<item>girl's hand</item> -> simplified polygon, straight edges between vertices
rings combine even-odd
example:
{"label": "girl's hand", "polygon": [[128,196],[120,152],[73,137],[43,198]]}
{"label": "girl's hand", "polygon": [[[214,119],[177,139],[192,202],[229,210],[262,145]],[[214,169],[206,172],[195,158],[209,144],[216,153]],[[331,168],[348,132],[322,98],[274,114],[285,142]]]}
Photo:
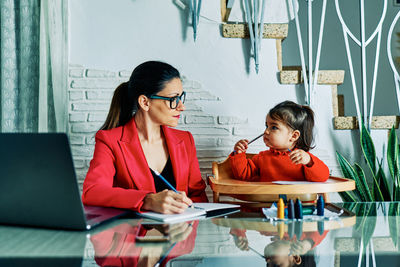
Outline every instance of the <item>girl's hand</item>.
{"label": "girl's hand", "polygon": [[168,214],[181,213],[185,211],[192,202],[186,195],[185,192],[176,193],[173,191],[166,189],[158,193],[152,193],[147,195],[144,199],[143,209],[150,210],[161,213]]}
{"label": "girl's hand", "polygon": [[308,240],[300,240],[302,241],[297,241],[291,242],[291,255],[302,255],[306,254],[310,249],[311,251],[312,246],[311,242]]}
{"label": "girl's hand", "polygon": [[294,164],[301,164],[306,165],[310,168],[313,164],[311,157],[308,153],[303,150],[299,149],[297,149],[289,153],[289,156],[291,160]]}
{"label": "girl's hand", "polygon": [[240,250],[244,251],[248,251],[249,249],[249,243],[247,238],[245,235],[244,237],[240,236],[233,235],[234,240],[235,244]]}
{"label": "girl's hand", "polygon": [[245,153],[248,147],[248,142],[250,142],[246,139],[241,139],[243,140],[239,140],[234,146],[234,151],[237,153],[243,153],[243,152]]}

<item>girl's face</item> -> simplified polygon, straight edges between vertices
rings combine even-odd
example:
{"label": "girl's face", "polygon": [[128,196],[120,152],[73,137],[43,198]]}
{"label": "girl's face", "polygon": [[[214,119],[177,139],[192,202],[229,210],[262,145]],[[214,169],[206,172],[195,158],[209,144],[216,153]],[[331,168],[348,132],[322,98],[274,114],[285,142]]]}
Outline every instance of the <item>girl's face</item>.
{"label": "girl's face", "polygon": [[272,119],[268,114],[266,118],[266,127],[263,138],[265,145],[275,150],[282,151],[288,151],[288,149],[292,150],[294,147],[297,140],[301,133],[297,130],[294,130],[281,121]]}
{"label": "girl's face", "polygon": [[[166,125],[172,127],[177,127],[181,112],[185,110],[184,104],[180,101],[175,109],[171,108],[169,100],[157,99],[151,99],[151,106],[149,109],[149,114],[153,121],[161,125]],[[164,89],[156,94],[159,96],[171,98],[181,96],[183,92],[182,82],[179,78],[175,78],[170,81],[166,83]]]}

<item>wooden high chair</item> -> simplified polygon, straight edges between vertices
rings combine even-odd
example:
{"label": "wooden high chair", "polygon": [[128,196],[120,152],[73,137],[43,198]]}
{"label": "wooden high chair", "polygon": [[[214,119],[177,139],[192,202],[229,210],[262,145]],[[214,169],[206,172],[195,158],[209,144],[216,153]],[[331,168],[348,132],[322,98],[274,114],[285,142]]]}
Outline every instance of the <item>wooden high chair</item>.
{"label": "wooden high chair", "polygon": [[[213,175],[208,177],[208,182],[213,192],[213,202],[219,202],[220,195],[225,195],[233,197],[240,200],[255,202],[271,202],[278,201],[279,197],[279,194],[285,194],[289,200],[299,198],[303,202],[308,202],[315,201],[317,197],[317,194],[322,194],[324,198],[325,202],[329,203],[329,198],[327,193],[332,192],[338,192],[354,190],[355,188],[355,181],[346,178],[334,177],[331,176],[326,182],[322,183],[318,182],[310,184],[283,185],[270,182],[261,182],[243,181],[234,179],[230,163],[229,157],[221,162],[212,162],[212,169]],[[251,158],[256,154],[246,154],[247,158]]]}

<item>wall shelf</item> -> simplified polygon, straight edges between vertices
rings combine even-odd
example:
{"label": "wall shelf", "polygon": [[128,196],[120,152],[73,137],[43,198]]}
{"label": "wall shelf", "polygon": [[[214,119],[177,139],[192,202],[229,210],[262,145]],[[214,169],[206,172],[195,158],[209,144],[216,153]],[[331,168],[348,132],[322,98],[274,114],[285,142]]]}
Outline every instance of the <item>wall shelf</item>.
{"label": "wall shelf", "polygon": [[[372,118],[371,129],[391,129],[394,124],[395,129],[399,127],[400,117],[400,116],[373,116]],[[357,118],[356,116],[339,116],[333,118],[334,128],[334,129],[341,130],[347,130],[358,129],[359,127],[358,123]]]}
{"label": "wall shelf", "polygon": [[[249,38],[249,32],[247,23],[230,23],[226,24],[222,24],[222,31],[223,37],[230,38]],[[283,39],[287,37],[288,31],[288,23],[280,24],[276,24],[264,23],[264,27],[263,38],[276,39]]]}
{"label": "wall shelf", "polygon": [[[284,66],[280,72],[280,80],[281,84],[299,84],[303,83],[303,78],[301,66]],[[317,84],[337,85],[343,83],[345,73],[344,70],[318,70],[318,77]]]}

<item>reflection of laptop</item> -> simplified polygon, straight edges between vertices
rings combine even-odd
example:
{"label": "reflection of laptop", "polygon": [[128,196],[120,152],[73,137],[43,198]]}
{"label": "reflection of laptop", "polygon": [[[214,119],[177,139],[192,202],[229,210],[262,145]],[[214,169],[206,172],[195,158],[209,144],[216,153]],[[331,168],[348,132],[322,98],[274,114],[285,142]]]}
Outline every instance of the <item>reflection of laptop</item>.
{"label": "reflection of laptop", "polygon": [[109,208],[93,207],[83,207],[81,200],[67,136],[61,133],[44,133],[38,134],[2,133],[0,139],[0,223],[5,224],[25,225],[43,227],[82,230],[88,229],[104,221],[127,213],[127,211]]}
{"label": "reflection of laptop", "polygon": [[55,267],[81,267],[83,262],[87,237],[87,232],[77,231],[69,231],[50,229],[24,227],[4,226],[0,226],[0,266],[3,267]]}

